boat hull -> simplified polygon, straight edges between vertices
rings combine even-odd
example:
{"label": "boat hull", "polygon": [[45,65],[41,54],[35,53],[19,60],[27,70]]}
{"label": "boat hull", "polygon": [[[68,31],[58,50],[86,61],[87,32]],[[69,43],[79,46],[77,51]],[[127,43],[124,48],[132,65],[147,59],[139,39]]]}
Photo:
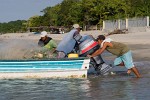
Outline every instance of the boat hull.
{"label": "boat hull", "polygon": [[0,78],[42,78],[59,77],[82,77],[86,78],[87,76],[87,72],[89,68],[90,59],[88,58],[73,58],[68,59],[68,58],[66,59],[55,59],[37,60],[1,60],[0,63]]}

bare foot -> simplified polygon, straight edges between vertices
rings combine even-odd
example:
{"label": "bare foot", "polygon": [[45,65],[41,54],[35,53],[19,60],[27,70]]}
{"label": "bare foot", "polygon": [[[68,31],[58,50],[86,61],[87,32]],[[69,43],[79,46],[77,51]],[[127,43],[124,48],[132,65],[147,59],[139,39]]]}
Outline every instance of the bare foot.
{"label": "bare foot", "polygon": [[128,69],[127,72],[127,74],[130,74],[131,73],[131,69]]}

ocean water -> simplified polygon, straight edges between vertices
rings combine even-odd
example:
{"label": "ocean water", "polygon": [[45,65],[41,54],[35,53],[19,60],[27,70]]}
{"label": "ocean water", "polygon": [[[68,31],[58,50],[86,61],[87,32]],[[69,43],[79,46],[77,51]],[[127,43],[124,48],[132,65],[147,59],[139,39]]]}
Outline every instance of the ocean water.
{"label": "ocean water", "polygon": [[144,62],[137,62],[136,64],[139,70],[142,75],[142,78],[137,78],[133,75],[120,74],[110,75],[105,76],[89,75],[87,79],[77,79],[69,78],[71,79],[63,78],[65,79],[61,78],[53,79],[55,78],[45,79],[1,79],[0,82],[0,100],[150,100],[150,62],[146,61]]}

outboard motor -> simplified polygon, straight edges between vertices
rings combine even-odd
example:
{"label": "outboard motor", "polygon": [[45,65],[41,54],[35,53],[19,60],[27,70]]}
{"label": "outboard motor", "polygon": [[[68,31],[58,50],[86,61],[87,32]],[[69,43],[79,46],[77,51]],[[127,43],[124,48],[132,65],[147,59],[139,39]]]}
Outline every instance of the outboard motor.
{"label": "outboard motor", "polygon": [[[91,54],[95,52],[95,51],[99,49],[100,46],[99,45],[97,41],[95,41],[95,39],[91,36],[87,35],[89,36],[84,36],[87,38],[81,37],[85,39],[81,39],[80,43],[79,44],[79,49],[78,47],[79,51],[79,56],[82,57],[86,57],[86,56]],[[102,58],[101,55],[99,55],[95,57],[92,57],[90,62],[90,66],[94,67],[95,69],[98,73],[103,75],[111,69],[112,67],[106,64]]]}
{"label": "outboard motor", "polygon": [[87,39],[83,41],[79,44],[80,56],[83,56],[84,57],[90,54],[94,53],[94,51],[98,50],[99,46],[97,42],[95,41],[94,40],[92,37],[87,37],[89,38],[85,38]]}

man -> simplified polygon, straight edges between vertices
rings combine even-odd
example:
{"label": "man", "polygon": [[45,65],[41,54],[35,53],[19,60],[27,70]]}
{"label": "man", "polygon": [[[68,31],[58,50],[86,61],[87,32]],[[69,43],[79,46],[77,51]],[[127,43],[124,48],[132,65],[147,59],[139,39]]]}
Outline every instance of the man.
{"label": "man", "polygon": [[113,41],[109,38],[107,39],[106,40],[104,35],[99,35],[97,39],[98,42],[101,47],[101,48],[96,51],[91,55],[87,55],[90,57],[94,57],[100,54],[105,50],[106,50],[111,53],[117,56],[117,57],[114,62],[114,65],[119,65],[124,66],[128,69],[127,73],[130,74],[132,70],[132,73],[133,71],[137,78],[140,78],[141,76],[139,73],[138,69],[134,66],[131,53],[130,49],[125,44]]}
{"label": "man", "polygon": [[78,40],[79,41],[82,37],[79,32],[80,32],[80,28],[82,28],[78,25],[80,24],[75,24],[74,23],[73,28],[70,32],[66,34],[62,40],[58,45],[56,49],[58,53],[58,58],[63,58],[67,57],[68,54],[71,53],[75,46]]}
{"label": "man", "polygon": [[47,32],[46,31],[42,31],[40,37],[41,37],[38,42],[38,45],[42,47],[45,47],[43,48],[50,50],[53,54],[56,50],[57,44],[56,43],[52,38],[47,36]]}
{"label": "man", "polygon": [[[77,50],[74,50],[76,46],[77,48],[80,44],[81,43],[86,40],[92,37],[93,38],[91,35],[83,35],[81,36],[79,32],[80,32],[80,26],[78,24],[74,24],[73,27],[73,29],[68,33],[67,33],[63,39],[58,45],[56,49],[58,53],[58,58],[63,58],[67,57],[68,54],[72,52],[80,50],[79,49],[78,47]],[[109,65],[105,64],[105,63],[101,57],[101,55],[97,55],[99,56],[93,57],[94,58],[90,60],[93,61],[94,66],[93,64],[93,66],[98,73],[99,73],[99,70],[101,74],[104,74],[108,72],[111,67]]]}

